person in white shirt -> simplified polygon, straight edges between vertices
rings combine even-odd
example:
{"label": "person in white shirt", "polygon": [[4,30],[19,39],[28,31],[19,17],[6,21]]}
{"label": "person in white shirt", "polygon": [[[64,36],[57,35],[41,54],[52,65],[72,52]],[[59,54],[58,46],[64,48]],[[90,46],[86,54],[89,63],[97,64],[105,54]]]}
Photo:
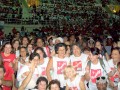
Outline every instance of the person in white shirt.
{"label": "person in white shirt", "polygon": [[106,61],[99,58],[99,55],[100,53],[98,48],[91,48],[90,51],[91,51],[89,56],[90,60],[87,65],[86,67],[86,71],[85,76],[86,80],[89,81],[89,90],[98,90],[96,84],[96,78],[102,76],[106,77],[107,78],[108,77],[108,73],[110,73],[110,69]]}
{"label": "person in white shirt", "polygon": [[74,68],[75,67],[73,67],[70,65],[68,66],[64,69],[64,75],[66,79],[66,90],[86,90],[85,87],[84,80],[81,76],[77,74]]}
{"label": "person in white shirt", "polygon": [[115,81],[118,79],[119,81],[119,77],[117,67],[117,63],[120,62],[120,50],[117,46],[116,48],[113,48],[111,54],[111,58],[112,59],[108,60],[108,64],[111,70],[112,75],[109,79],[109,82],[110,86],[109,90],[116,90],[118,86],[118,81]]}
{"label": "person in white shirt", "polygon": [[[120,62],[118,62],[117,67],[119,78],[120,80]],[[118,82],[118,90],[120,90],[120,82]]]}
{"label": "person in white shirt", "polygon": [[87,55],[83,53],[82,52],[80,47],[79,44],[73,44],[72,47],[71,52],[72,50],[72,55],[70,55],[71,64],[75,69],[79,75],[83,76],[85,73],[85,68],[87,64],[88,55]]}
{"label": "person in white shirt", "polygon": [[[70,60],[69,57],[67,57],[65,56],[66,52],[66,45],[63,43],[59,43],[55,45],[55,53],[59,55],[56,56],[51,58],[48,63],[46,71],[47,73],[47,78],[50,82],[52,79],[56,79],[59,80],[61,84],[61,88],[64,90],[66,84],[65,83],[64,75],[63,72],[65,67],[70,64]],[[52,73],[49,72],[52,70]]]}
{"label": "person in white shirt", "polygon": [[[26,87],[25,90],[32,89],[36,86],[36,82],[37,80],[41,75],[41,69],[38,64],[39,64],[39,61],[40,57],[38,53],[32,53],[30,56],[29,60],[31,61],[29,62],[34,61],[35,65],[35,69],[32,75],[32,77],[30,81]],[[21,69],[19,75],[18,73],[17,79],[20,83],[20,86],[23,81],[28,75],[30,71],[29,65],[28,65],[26,66],[25,66]]]}
{"label": "person in white shirt", "polygon": [[47,78],[43,77],[44,76],[40,76],[37,80],[35,89],[32,90],[46,90],[48,85],[48,81]]}
{"label": "person in white shirt", "polygon": [[40,55],[40,59],[39,64],[42,71],[41,70],[42,74],[41,72],[42,76],[44,76],[46,77],[46,69],[48,64],[49,58],[49,56],[48,58],[43,48],[39,47],[37,47],[34,51],[34,52],[39,54]]}
{"label": "person in white shirt", "polygon": [[[18,75],[20,71],[24,66],[28,65],[29,61],[29,57],[27,52],[27,48],[25,47],[21,47],[20,50],[20,55],[17,59],[16,57],[14,68],[14,69],[17,73],[17,75]],[[16,83],[16,87],[18,87],[19,82],[17,80]]]}

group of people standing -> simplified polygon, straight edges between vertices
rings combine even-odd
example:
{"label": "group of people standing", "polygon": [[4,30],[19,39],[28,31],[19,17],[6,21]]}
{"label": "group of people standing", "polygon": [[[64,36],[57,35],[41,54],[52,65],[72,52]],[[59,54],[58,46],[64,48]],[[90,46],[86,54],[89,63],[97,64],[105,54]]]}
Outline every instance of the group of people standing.
{"label": "group of people standing", "polygon": [[75,35],[71,35],[69,39],[69,41],[67,37],[57,37],[51,36],[47,37],[47,41],[44,41],[43,38],[37,38],[36,40],[32,39],[31,38],[30,42],[28,37],[22,37],[22,39],[17,38],[17,37],[12,40],[12,42],[7,42],[3,45],[1,49],[0,71],[0,84],[2,89],[5,90],[119,90],[120,78],[120,48],[119,41],[115,43],[110,43],[112,39],[111,37],[107,37],[108,41],[106,41],[106,45],[109,50],[106,50],[106,49],[102,42],[99,40],[94,41],[92,38],[89,40],[85,42],[83,41],[82,36],[78,36],[79,39],[77,43],[75,40]]}

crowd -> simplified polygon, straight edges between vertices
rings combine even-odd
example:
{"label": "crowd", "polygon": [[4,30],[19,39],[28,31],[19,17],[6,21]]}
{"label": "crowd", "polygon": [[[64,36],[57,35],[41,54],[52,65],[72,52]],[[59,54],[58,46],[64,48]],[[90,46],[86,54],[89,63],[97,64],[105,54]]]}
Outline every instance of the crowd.
{"label": "crowd", "polygon": [[[42,21],[43,26],[39,28],[34,29],[32,32],[28,32],[27,28],[21,26],[21,31],[17,31],[15,27],[11,30],[13,31],[7,35],[4,35],[4,30],[0,29],[0,89],[3,90],[119,90],[120,88],[120,25],[119,27],[120,22],[119,19],[110,17],[110,15],[100,6],[95,6],[90,4],[90,2],[95,3],[95,0],[75,0],[75,3],[72,2],[73,0],[60,0],[64,2],[62,3],[57,0],[49,0],[52,4],[53,2],[55,6],[51,8],[46,8],[47,5],[42,5],[39,7],[33,7],[30,13],[33,14],[33,17],[28,19],[24,20],[24,24],[38,24]],[[12,0],[1,0],[0,4],[5,4],[5,7],[0,8],[0,18],[3,13],[6,15],[8,12],[18,15],[18,9],[14,9],[6,6],[14,5],[19,8],[21,7],[17,2],[19,0],[14,0],[14,3],[10,3]],[[80,5],[88,1],[89,5],[85,6]],[[106,2],[109,0],[103,0]],[[15,21],[11,23],[16,23]],[[47,2],[47,0],[44,1]],[[47,26],[44,25],[47,24]]]}
{"label": "crowd", "polygon": [[18,0],[13,0],[15,1],[11,0],[1,0],[0,3],[0,20],[5,22],[6,23],[16,23],[16,22],[20,23],[20,19],[22,18],[22,9],[21,5]]}
{"label": "crowd", "polygon": [[[119,90],[120,78],[120,45],[119,36],[117,32],[118,39],[116,39],[111,35],[110,35],[109,31],[106,31],[107,35],[107,36],[103,35],[95,36],[96,35],[95,32],[92,32],[94,35],[90,34],[86,35],[86,37],[82,34],[79,31],[79,34],[74,34],[74,33],[67,35],[57,35],[57,33],[53,35],[50,33],[46,33],[39,35],[35,32],[28,33],[24,31],[24,27],[22,27],[20,32],[14,29],[12,33],[11,32],[11,37],[9,41],[4,42],[1,47],[0,70],[1,70],[0,75],[1,76],[0,80],[1,80],[0,84],[2,89],[5,90],[48,90],[83,90]],[[99,32],[96,33],[100,34]]]}

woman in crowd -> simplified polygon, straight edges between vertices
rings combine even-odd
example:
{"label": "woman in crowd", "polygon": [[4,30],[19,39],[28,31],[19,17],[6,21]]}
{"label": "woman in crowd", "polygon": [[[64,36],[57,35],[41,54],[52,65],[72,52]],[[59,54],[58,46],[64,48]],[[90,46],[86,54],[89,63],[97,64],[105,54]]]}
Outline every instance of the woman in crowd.
{"label": "woman in crowd", "polygon": [[5,86],[12,87],[13,83],[11,80],[5,80],[4,78],[5,72],[6,72],[3,64],[3,60],[1,54],[0,56],[0,90],[1,90],[5,89],[3,87]]}
{"label": "woman in crowd", "polygon": [[27,46],[29,42],[29,38],[25,36],[24,36],[21,41],[21,46],[27,47]]}
{"label": "woman in crowd", "polygon": [[101,76],[108,77],[109,73],[110,73],[110,69],[106,61],[102,59],[99,58],[99,55],[100,53],[98,48],[91,48],[90,51],[91,51],[89,55],[90,61],[88,61],[86,68],[86,70],[85,77],[88,82],[89,80],[89,90],[98,90],[96,84],[96,78]]}
{"label": "woman in crowd", "polygon": [[95,43],[95,47],[99,49],[100,50],[100,54],[101,54],[100,58],[102,58],[106,60],[109,60],[110,58],[106,50],[100,41],[96,41]]}
{"label": "woman in crowd", "polygon": [[49,90],[61,90],[60,87],[60,82],[59,81],[55,79],[56,80],[52,80],[50,81],[48,86]]}
{"label": "woman in crowd", "polygon": [[[6,45],[3,46],[3,53],[2,51],[1,55],[3,59],[3,64],[6,71],[6,75],[5,73],[4,78],[5,80],[9,80],[13,82],[13,90],[14,88],[14,82],[15,80],[13,67],[15,63],[16,56],[13,52],[12,54],[12,45],[8,42],[4,44]],[[4,86],[3,89],[6,90],[12,90],[12,87]]]}
{"label": "woman in crowd", "polygon": [[77,74],[77,73],[74,68],[75,67],[73,67],[70,65],[66,67],[64,71],[64,73],[66,81],[66,90],[86,90],[85,87],[84,81],[82,77],[78,75]]}
{"label": "woman in crowd", "polygon": [[27,86],[31,79],[34,71],[35,69],[35,64],[34,60],[32,61],[31,62],[29,66],[30,72],[29,72],[27,77],[24,79],[22,83],[18,89],[19,90],[24,90]]}
{"label": "woman in crowd", "polygon": [[31,55],[29,54],[33,53],[34,49],[34,45],[29,43],[27,47],[28,54]]}
{"label": "woman in crowd", "polygon": [[48,82],[48,81],[45,77],[41,76],[42,77],[39,77],[36,83],[37,86],[34,88],[37,90],[47,90]]}
{"label": "woman in crowd", "polygon": [[45,43],[42,38],[38,38],[36,42],[36,48],[39,47],[43,48],[47,56],[50,57],[50,50],[48,46],[45,46]]}
{"label": "woman in crowd", "polygon": [[45,76],[46,78],[46,70],[48,63],[49,59],[43,49],[44,48],[38,47],[34,50],[34,52],[39,54],[40,56],[39,64],[41,68],[42,72],[41,70],[42,74],[41,72],[42,76]]}
{"label": "woman in crowd", "polygon": [[16,58],[19,57],[20,54],[19,53],[20,44],[19,40],[13,40],[12,42],[12,46],[14,51],[16,55]]}
{"label": "woman in crowd", "polygon": [[75,69],[80,76],[84,75],[85,71],[85,67],[87,64],[88,55],[82,53],[81,49],[79,44],[73,44],[71,49],[72,53],[71,57],[70,55],[71,64]]}
{"label": "woman in crowd", "polygon": [[65,67],[70,64],[70,59],[69,58],[65,56],[66,52],[66,45],[63,43],[59,43],[55,45],[55,53],[58,54],[56,57],[52,57],[49,61],[49,63],[48,63],[46,71],[47,75],[47,78],[50,82],[52,79],[56,79],[60,81],[61,85],[61,90],[64,90],[66,85],[65,86],[65,81],[63,73]]}
{"label": "woman in crowd", "polygon": [[[109,77],[109,84],[110,84],[110,87],[109,90],[117,90],[118,86],[119,79],[118,78],[119,78],[119,73],[117,71],[119,71],[117,70],[117,64],[118,64],[118,62],[120,62],[120,48],[117,47],[112,49],[112,52],[111,52],[111,59],[108,61],[108,64],[110,68],[112,73],[112,76],[111,77]],[[117,79],[118,79],[118,80]],[[116,81],[117,80],[117,81]]]}
{"label": "woman in crowd", "polygon": [[111,53],[112,46],[113,44],[113,40],[112,36],[108,36],[106,40],[105,50],[106,49],[108,53],[109,56]]}
{"label": "woman in crowd", "polygon": [[[34,61],[35,67],[34,71],[32,75],[32,78],[31,78],[29,83],[28,84],[25,89],[34,89],[35,85],[36,87],[36,82],[39,77],[40,75],[41,77],[41,69],[38,64],[39,64],[39,61],[40,57],[38,53],[32,53],[30,56],[29,61],[30,59],[30,64],[33,60]],[[21,84],[26,77],[27,77],[30,72],[30,70],[29,65],[24,66],[22,69],[21,68],[19,75],[18,73],[17,79],[20,83],[20,86]]]}
{"label": "woman in crowd", "polygon": [[16,60],[16,64],[15,62],[16,66],[16,71],[19,72],[19,71],[23,66],[28,64],[29,62],[29,57],[28,53],[27,48],[23,46],[24,47],[20,47],[20,55]]}

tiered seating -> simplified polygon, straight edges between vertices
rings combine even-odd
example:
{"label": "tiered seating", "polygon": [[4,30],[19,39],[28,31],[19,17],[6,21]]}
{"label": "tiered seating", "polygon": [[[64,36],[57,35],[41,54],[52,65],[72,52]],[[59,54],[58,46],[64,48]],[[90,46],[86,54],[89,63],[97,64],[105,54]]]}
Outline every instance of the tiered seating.
{"label": "tiered seating", "polygon": [[0,20],[5,21],[5,23],[14,23],[19,22],[20,24],[20,20],[22,17],[22,8],[19,2],[17,1],[19,0],[1,0],[0,3],[1,4],[0,11]]}

